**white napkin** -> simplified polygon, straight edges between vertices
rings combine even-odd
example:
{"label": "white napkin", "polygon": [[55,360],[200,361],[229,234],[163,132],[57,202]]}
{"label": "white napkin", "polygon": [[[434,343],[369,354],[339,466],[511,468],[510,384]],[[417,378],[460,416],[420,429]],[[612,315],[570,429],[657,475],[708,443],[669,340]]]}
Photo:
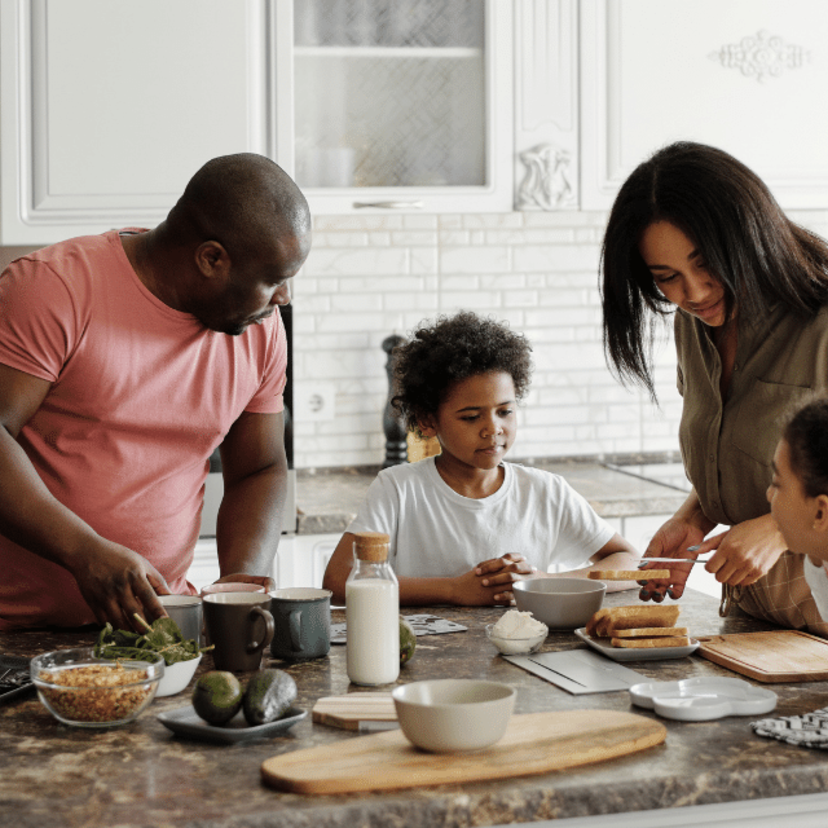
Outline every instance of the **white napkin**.
{"label": "white napkin", "polygon": [[751,723],[751,727],[757,735],[772,738],[798,746],[828,750],[828,708],[822,708],[806,714],[794,716],[762,719]]}

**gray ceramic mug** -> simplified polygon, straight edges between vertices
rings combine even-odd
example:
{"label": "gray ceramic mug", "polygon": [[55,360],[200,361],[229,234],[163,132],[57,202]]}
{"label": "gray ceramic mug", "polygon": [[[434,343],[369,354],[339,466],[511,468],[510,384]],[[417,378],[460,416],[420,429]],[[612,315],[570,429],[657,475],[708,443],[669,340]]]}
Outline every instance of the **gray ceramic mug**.
{"label": "gray ceramic mug", "polygon": [[204,616],[210,641],[213,646],[212,655],[216,669],[236,672],[257,670],[261,665],[262,653],[272,639],[274,631],[274,621],[269,609],[270,599],[269,595],[247,592],[238,593],[224,592],[205,595],[203,601]]}
{"label": "gray ceramic mug", "polygon": [[202,635],[203,618],[202,607],[202,599],[196,595],[171,594],[157,596],[159,601],[164,607],[169,617],[175,621],[181,631],[184,640],[195,640],[200,646]]}
{"label": "gray ceramic mug", "polygon": [[287,660],[297,660],[318,658],[327,655],[330,649],[330,632],[331,614],[330,601],[332,594],[329,590],[313,588],[297,587],[277,590],[271,593],[270,611],[274,618],[275,630],[270,649],[272,655],[276,658]]}

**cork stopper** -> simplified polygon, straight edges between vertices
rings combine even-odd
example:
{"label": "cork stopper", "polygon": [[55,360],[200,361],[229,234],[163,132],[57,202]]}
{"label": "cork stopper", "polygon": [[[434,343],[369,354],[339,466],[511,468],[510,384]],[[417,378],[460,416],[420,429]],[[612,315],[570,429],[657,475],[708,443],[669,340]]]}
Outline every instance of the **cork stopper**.
{"label": "cork stopper", "polygon": [[388,534],[376,532],[363,532],[361,533],[354,533],[354,550],[356,557],[362,560],[372,562],[381,562],[387,560],[390,538]]}

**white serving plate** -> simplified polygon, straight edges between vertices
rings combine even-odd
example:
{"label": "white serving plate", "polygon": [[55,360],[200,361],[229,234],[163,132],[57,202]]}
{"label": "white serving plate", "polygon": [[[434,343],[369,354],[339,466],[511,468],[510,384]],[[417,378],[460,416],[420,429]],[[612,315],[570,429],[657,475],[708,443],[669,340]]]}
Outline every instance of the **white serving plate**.
{"label": "white serving plate", "polygon": [[587,634],[585,628],[579,628],[574,631],[578,637],[595,650],[618,662],[625,661],[650,661],[672,659],[688,656],[694,652],[700,647],[700,643],[695,639],[690,638],[690,645],[683,647],[649,648],[626,648],[614,647],[599,640],[594,639]]}
{"label": "white serving plate", "polygon": [[292,706],[283,717],[273,722],[254,726],[248,725],[241,711],[224,726],[211,725],[198,716],[191,705],[157,715],[158,720],[174,733],[205,741],[233,743],[255,738],[269,737],[283,733],[299,721],[306,717],[307,711]]}
{"label": "white serving plate", "polygon": [[680,721],[705,721],[730,716],[758,715],[768,713],[776,707],[777,694],[768,689],[756,687],[741,679],[725,677],[700,677],[676,681],[635,684],[629,690],[633,704],[655,711],[658,715]]}

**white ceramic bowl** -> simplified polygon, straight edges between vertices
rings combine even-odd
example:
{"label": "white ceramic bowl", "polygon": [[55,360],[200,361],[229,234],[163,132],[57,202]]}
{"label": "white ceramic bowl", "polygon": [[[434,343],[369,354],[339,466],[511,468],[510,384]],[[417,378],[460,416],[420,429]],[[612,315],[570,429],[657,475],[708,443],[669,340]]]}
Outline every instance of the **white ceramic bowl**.
{"label": "white ceramic bowl", "polygon": [[505,655],[515,655],[532,653],[537,651],[546,639],[548,632],[548,628],[544,625],[544,631],[533,636],[521,638],[508,638],[497,636],[494,632],[494,625],[490,624],[485,627],[487,636],[492,644],[497,648],[499,652]]}
{"label": "white ceramic bowl", "polygon": [[95,657],[93,647],[54,651],[32,658],[30,672],[40,700],[53,716],[65,724],[86,727],[107,727],[125,724],[137,718],[154,699],[165,668],[163,657],[148,655],[146,661],[123,660],[119,662],[109,659]]}
{"label": "white ceramic bowl", "polygon": [[601,608],[606,590],[606,583],[582,578],[535,578],[518,581],[512,584],[512,590],[518,610],[531,612],[536,619],[543,622],[551,629],[573,629],[584,627],[593,614]]}
{"label": "white ceramic bowl", "polygon": [[159,684],[156,697],[164,697],[174,695],[183,691],[191,681],[202,658],[202,653],[195,658],[165,666],[164,674]]}
{"label": "white ceramic bowl", "polygon": [[443,679],[414,682],[397,687],[391,692],[400,726],[406,738],[419,748],[438,753],[475,750],[491,746],[503,737],[514,707],[516,692],[512,687],[500,683],[467,679]]}

